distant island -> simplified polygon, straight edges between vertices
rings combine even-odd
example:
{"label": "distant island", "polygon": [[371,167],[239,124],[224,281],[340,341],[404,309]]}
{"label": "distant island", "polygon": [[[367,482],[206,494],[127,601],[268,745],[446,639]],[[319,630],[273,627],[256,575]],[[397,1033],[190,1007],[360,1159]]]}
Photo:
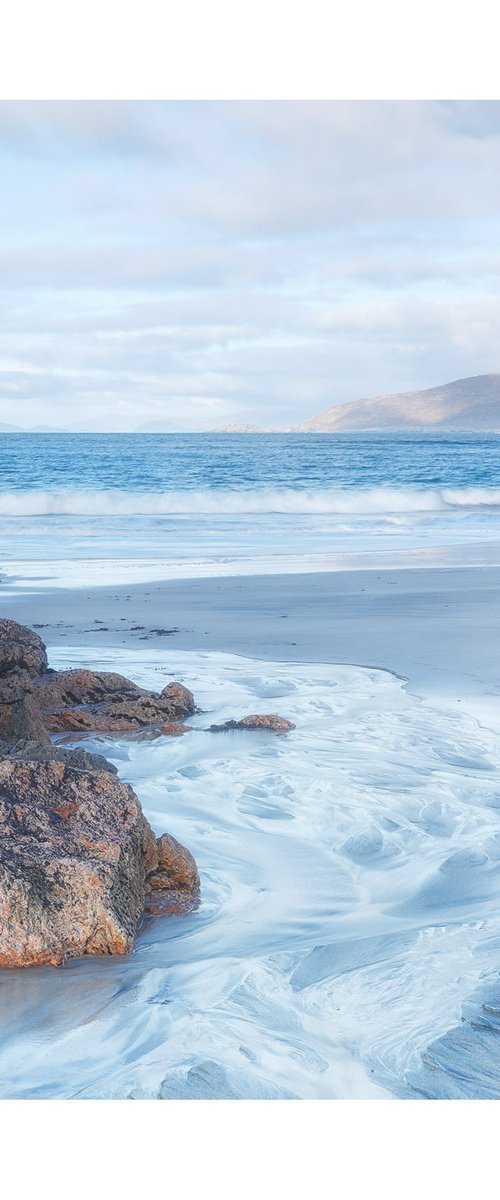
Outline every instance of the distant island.
{"label": "distant island", "polygon": [[[231,422],[206,430],[185,431],[173,428],[166,422],[159,421],[144,423],[130,433],[179,433],[183,432],[228,434],[374,432],[419,430],[442,431],[500,432],[500,374],[486,374],[461,379],[428,389],[373,397],[332,405],[319,414],[297,425],[278,428],[263,427],[258,424]],[[0,422],[0,433],[96,433],[114,431],[92,428],[89,424],[58,429],[47,426],[26,428]]]}
{"label": "distant island", "polygon": [[306,432],[402,431],[412,429],[482,431],[500,431],[500,374],[489,374],[460,379],[441,386],[418,391],[379,396],[331,406],[321,413],[297,426],[295,430]]}

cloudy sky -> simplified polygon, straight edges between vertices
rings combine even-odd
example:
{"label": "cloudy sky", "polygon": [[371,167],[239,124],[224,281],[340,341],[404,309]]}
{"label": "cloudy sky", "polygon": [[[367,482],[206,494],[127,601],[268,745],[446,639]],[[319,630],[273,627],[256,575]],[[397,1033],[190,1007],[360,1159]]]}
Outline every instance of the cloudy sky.
{"label": "cloudy sky", "polygon": [[0,422],[127,430],[158,421],[171,429],[206,429],[231,421],[284,426],[306,419],[329,405],[371,395],[435,385],[463,376],[500,370],[500,102],[443,101],[361,102],[57,102],[0,102]]}

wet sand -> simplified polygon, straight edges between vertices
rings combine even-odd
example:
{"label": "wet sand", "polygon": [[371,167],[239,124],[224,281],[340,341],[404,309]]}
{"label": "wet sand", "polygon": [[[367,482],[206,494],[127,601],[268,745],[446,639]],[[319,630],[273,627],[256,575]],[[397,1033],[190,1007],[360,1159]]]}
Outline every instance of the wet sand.
{"label": "wet sand", "polygon": [[381,667],[408,678],[411,690],[461,703],[483,699],[500,712],[500,672],[498,667],[500,567],[343,571],[324,574],[235,577],[166,581],[123,587],[98,587],[86,589],[44,589],[33,593],[15,591],[16,584],[3,585],[0,601],[1,614],[38,628],[48,645],[156,646],[163,655],[166,649],[221,651],[272,661],[331,662]]}

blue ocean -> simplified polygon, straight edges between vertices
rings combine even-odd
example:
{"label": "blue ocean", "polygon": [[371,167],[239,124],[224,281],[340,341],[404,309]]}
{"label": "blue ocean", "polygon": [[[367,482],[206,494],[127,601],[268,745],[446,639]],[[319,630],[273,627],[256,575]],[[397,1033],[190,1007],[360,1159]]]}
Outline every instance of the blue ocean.
{"label": "blue ocean", "polygon": [[65,586],[81,582],[84,563],[86,584],[137,579],[331,570],[342,566],[416,564],[431,554],[431,562],[491,562],[500,533],[500,435],[414,434],[258,435],[4,434],[0,444],[0,551],[3,570],[21,580],[24,574]]}

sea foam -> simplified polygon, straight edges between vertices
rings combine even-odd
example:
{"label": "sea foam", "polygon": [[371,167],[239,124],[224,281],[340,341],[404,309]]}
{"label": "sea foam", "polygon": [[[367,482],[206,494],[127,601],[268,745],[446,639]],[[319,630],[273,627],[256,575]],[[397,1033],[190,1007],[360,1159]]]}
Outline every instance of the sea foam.
{"label": "sea foam", "polygon": [[442,512],[451,509],[473,507],[500,508],[500,488],[394,488],[386,487],[347,489],[241,489],[230,489],[213,489],[157,492],[151,491],[101,490],[13,491],[0,493],[0,515],[5,517],[34,516],[137,516],[263,514],[343,514],[372,515],[397,513]]}
{"label": "sea foam", "polygon": [[[131,959],[75,961],[62,971],[0,972],[0,1074],[3,1097],[162,1098],[350,1098],[500,1095],[497,982],[500,935],[500,747],[497,735],[463,714],[419,702],[407,693],[403,682],[387,672],[353,667],[266,663],[223,654],[117,650],[79,648],[50,651],[50,662],[57,667],[86,663],[130,674],[140,684],[157,687],[176,676],[193,688],[201,709],[186,737],[143,742],[97,738],[85,744],[107,754],[137,792],[156,831],[169,830],[195,853],[202,877],[202,908],[190,917],[148,921]],[[295,721],[297,729],[284,739],[265,733],[209,734],[208,723],[258,710],[279,712]]]}

